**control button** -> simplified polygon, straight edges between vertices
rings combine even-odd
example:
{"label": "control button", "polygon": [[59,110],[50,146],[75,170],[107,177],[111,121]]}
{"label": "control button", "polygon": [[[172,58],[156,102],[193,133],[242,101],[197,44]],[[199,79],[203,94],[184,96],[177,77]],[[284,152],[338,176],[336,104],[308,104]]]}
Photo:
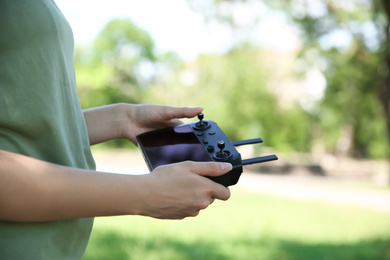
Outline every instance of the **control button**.
{"label": "control button", "polygon": [[215,135],[217,133],[215,131],[211,131],[210,130],[209,135]]}
{"label": "control button", "polygon": [[198,131],[197,136],[203,136],[204,133],[203,132],[199,132]]}
{"label": "control button", "polygon": [[210,145],[207,147],[207,149],[209,152],[213,152],[214,150],[214,146]]}
{"label": "control button", "polygon": [[202,140],[202,141],[204,144],[208,144],[208,141],[206,140]]}

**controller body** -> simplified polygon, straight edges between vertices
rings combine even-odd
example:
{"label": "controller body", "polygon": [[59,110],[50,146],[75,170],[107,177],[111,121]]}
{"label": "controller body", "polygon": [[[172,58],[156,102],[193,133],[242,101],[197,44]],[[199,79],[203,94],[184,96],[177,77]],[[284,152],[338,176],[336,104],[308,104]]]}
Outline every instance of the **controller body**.
{"label": "controller body", "polygon": [[215,122],[211,120],[204,120],[202,115],[200,121],[152,131],[141,134],[136,137],[138,145],[150,171],[152,171],[159,166],[174,163],[190,160],[191,161],[206,162],[211,161],[231,163],[233,167],[231,171],[223,175],[215,177],[207,177],[227,187],[237,183],[243,171],[243,165],[275,160],[278,158],[275,155],[256,158],[243,161],[235,146],[263,141],[260,139],[255,139],[233,143],[228,138]]}

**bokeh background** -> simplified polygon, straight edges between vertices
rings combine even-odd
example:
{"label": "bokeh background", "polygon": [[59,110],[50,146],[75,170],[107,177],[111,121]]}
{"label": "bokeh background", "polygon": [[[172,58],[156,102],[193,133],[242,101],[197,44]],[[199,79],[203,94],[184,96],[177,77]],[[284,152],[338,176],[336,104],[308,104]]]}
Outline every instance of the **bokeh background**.
{"label": "bokeh background", "polygon": [[[85,259],[390,259],[390,57],[390,3],[386,0],[236,0],[194,0],[96,1],[56,0],[58,5],[68,19],[74,31],[75,43],[75,60],[79,97],[83,108],[105,105],[118,102],[151,103],[180,106],[204,106],[206,118],[216,121],[232,141],[260,137],[264,143],[239,150],[244,157],[275,153],[280,157],[278,161],[246,168],[238,185],[232,188],[232,198],[227,202],[217,202],[198,217],[182,221],[164,221],[133,216],[98,219]],[[98,169],[135,174],[148,172],[137,149],[124,139],[93,147]]]}

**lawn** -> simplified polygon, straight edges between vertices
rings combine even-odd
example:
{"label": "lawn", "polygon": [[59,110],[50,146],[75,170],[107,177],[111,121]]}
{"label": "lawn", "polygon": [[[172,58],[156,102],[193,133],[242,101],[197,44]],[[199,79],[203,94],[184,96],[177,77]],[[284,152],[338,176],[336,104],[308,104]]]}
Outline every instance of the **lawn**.
{"label": "lawn", "polygon": [[102,218],[96,218],[95,227],[84,260],[99,259],[176,260],[204,259],[219,260],[252,260],[350,260],[390,260],[390,213],[378,212],[365,209],[347,206],[333,205],[318,202],[294,200],[236,189],[232,189],[232,198],[226,202],[216,201],[197,217],[178,221],[160,220],[144,217],[133,216]]}

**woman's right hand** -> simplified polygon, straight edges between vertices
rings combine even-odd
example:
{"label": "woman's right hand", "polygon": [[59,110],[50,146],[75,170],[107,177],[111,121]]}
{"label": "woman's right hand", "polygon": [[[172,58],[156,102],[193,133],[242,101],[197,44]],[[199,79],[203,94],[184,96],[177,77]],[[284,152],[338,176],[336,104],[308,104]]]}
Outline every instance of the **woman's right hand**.
{"label": "woman's right hand", "polygon": [[230,197],[230,190],[224,186],[215,182],[203,176],[219,176],[228,172],[232,169],[232,165],[228,163],[206,162],[194,162],[188,161],[179,163],[161,166],[157,168],[150,174],[145,176],[149,179],[149,186],[144,188],[148,189],[143,204],[146,207],[141,214],[156,218],[167,219],[180,219],[192,216],[197,216],[200,210],[207,208],[215,199],[226,200]]}

